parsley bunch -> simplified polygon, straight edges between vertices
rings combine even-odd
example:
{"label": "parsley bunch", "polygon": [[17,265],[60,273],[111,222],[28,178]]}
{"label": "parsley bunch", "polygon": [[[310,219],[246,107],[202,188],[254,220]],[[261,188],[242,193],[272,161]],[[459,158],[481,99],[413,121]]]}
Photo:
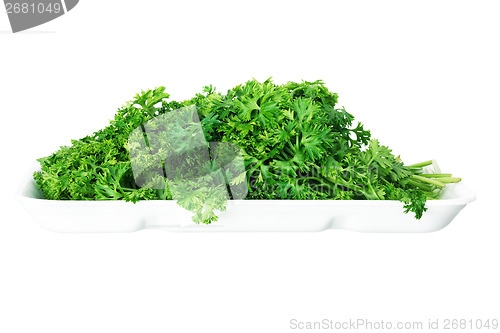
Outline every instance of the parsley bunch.
{"label": "parsley bunch", "polygon": [[[263,82],[252,80],[237,86],[223,94],[208,86],[192,98],[183,102],[170,101],[164,87],[143,91],[118,110],[109,126],[79,140],[73,140],[71,146],[64,146],[50,156],[39,159],[42,172],[34,172],[34,178],[44,197],[51,200],[123,200],[135,202],[142,200],[168,200],[174,197],[180,205],[194,213],[193,220],[197,223],[210,223],[217,220],[216,211],[224,211],[228,197],[215,194],[191,182],[183,186],[197,189],[179,197],[166,178],[155,179],[163,185],[158,187],[138,186],[132,170],[128,142],[130,134],[144,123],[161,115],[183,107],[196,106],[203,133],[207,142],[226,142],[240,147],[246,175],[236,175],[229,183],[235,185],[247,181],[247,199],[352,200],[397,200],[403,202],[405,212],[413,212],[418,220],[426,210],[425,203],[427,199],[437,199],[444,184],[461,181],[448,174],[423,172],[431,161],[405,166],[399,157],[393,155],[389,148],[380,144],[361,123],[354,123],[354,117],[343,108],[337,107],[338,95],[329,91],[322,81],[276,84],[269,79]],[[207,169],[217,170],[219,166],[214,159]]]}

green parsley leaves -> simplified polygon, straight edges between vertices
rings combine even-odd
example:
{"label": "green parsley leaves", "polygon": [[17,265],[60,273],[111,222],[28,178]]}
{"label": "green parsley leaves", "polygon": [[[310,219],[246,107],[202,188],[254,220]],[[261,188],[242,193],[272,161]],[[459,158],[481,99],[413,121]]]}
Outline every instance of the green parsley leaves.
{"label": "green parsley leaves", "polygon": [[[231,198],[230,186],[239,186],[246,181],[247,199],[272,200],[284,199],[303,200],[397,200],[403,203],[405,212],[413,212],[418,220],[425,211],[425,200],[437,198],[445,183],[461,181],[448,174],[429,174],[423,172],[428,162],[407,166],[386,147],[380,144],[361,123],[355,123],[354,117],[343,108],[337,108],[338,95],[329,91],[322,81],[276,84],[269,79],[263,82],[252,80],[231,89],[224,95],[209,85],[192,98],[183,102],[170,101],[164,87],[143,91],[118,110],[109,126],[79,140],[73,140],[71,146],[61,148],[50,156],[39,159],[42,171],[33,175],[46,200],[124,200],[134,202],[141,200],[165,200],[176,199],[181,206],[193,212],[193,222],[207,224],[217,221],[217,211],[224,211],[227,200]],[[203,180],[176,183],[176,188],[164,177],[150,178],[158,186],[139,186],[132,169],[128,139],[133,131],[154,118],[184,107],[195,105],[209,152],[212,143],[229,143],[238,148],[246,173],[223,174],[229,195],[220,195],[202,186]],[[205,167],[207,173],[218,172],[220,168],[212,151]],[[179,146],[185,141],[179,136]]]}

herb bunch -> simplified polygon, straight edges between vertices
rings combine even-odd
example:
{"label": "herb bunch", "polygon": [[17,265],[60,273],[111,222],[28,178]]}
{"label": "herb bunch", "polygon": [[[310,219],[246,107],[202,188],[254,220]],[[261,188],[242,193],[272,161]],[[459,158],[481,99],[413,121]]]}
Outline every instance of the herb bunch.
{"label": "herb bunch", "polygon": [[[448,183],[461,181],[449,174],[424,174],[424,169],[431,161],[407,166],[385,146],[381,145],[354,117],[343,108],[337,107],[338,95],[329,91],[322,81],[276,84],[269,79],[261,83],[253,79],[222,94],[209,85],[192,98],[181,102],[170,101],[164,87],[140,92],[132,100],[119,109],[109,126],[79,140],[73,140],[71,146],[64,146],[51,155],[40,159],[41,172],[35,172],[34,177],[45,199],[54,200],[124,200],[134,202],[141,200],[172,200],[172,192],[166,179],[160,179],[164,186],[153,188],[138,186],[133,175],[127,141],[132,131],[151,119],[180,108],[195,105],[206,141],[211,142],[227,142],[241,147],[246,177],[239,176],[232,180],[234,185],[247,180],[248,193],[246,199],[272,200],[279,199],[310,200],[397,200],[403,202],[405,212],[413,212],[418,220],[426,210],[425,203],[427,199],[437,199],[442,188]],[[216,211],[224,211],[227,198],[215,195],[209,191],[200,191],[177,200],[180,205],[194,213],[193,222],[210,224],[217,220]],[[211,168],[218,169],[215,161]]]}

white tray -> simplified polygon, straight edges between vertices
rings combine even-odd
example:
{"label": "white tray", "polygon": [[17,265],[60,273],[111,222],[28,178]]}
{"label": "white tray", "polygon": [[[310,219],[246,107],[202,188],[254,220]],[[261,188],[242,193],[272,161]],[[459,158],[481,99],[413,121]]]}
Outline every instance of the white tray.
{"label": "white tray", "polygon": [[25,180],[19,194],[20,202],[43,228],[57,232],[130,232],[149,228],[162,229],[172,231],[322,231],[328,229],[345,229],[362,232],[399,232],[408,233],[437,231],[447,226],[460,211],[469,203],[475,200],[475,194],[462,183],[450,184],[444,189],[440,200],[429,200],[426,205],[428,209],[420,220],[416,220],[413,213],[404,214],[402,203],[397,201],[339,200],[239,200],[229,201],[225,212],[219,212],[219,221],[209,225],[196,225],[191,220],[191,213],[178,206],[175,201],[150,200],[136,203],[112,200],[108,201],[60,201],[44,199],[37,187],[31,173]]}

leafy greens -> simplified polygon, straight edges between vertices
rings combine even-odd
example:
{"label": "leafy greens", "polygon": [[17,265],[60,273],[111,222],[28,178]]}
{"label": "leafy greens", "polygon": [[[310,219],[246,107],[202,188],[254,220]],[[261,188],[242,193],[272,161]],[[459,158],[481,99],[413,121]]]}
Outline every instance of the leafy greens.
{"label": "leafy greens", "polygon": [[[131,167],[128,140],[132,131],[151,119],[183,107],[195,105],[206,142],[225,142],[235,144],[241,148],[246,175],[237,175],[231,185],[247,181],[248,194],[245,199],[352,200],[397,200],[403,202],[405,212],[413,212],[418,220],[426,210],[425,203],[427,199],[436,199],[446,183],[461,181],[448,174],[427,174],[422,171],[431,161],[405,166],[399,157],[394,156],[389,148],[380,144],[361,123],[354,123],[354,117],[343,108],[336,107],[338,95],[329,91],[322,81],[276,84],[269,79],[263,82],[251,80],[222,94],[209,85],[192,98],[183,102],[170,101],[164,87],[143,91],[118,110],[109,126],[59,149],[51,155],[40,159],[41,172],[35,172],[34,177],[45,199],[54,200],[124,200],[134,202],[141,200],[170,200],[173,194],[166,179],[156,180],[165,184],[159,188],[138,187]],[[224,211],[227,199],[208,191],[196,191],[177,200],[178,204],[194,213],[193,222],[208,224],[217,220],[216,211]],[[210,167],[215,171],[218,167],[214,161]]]}

